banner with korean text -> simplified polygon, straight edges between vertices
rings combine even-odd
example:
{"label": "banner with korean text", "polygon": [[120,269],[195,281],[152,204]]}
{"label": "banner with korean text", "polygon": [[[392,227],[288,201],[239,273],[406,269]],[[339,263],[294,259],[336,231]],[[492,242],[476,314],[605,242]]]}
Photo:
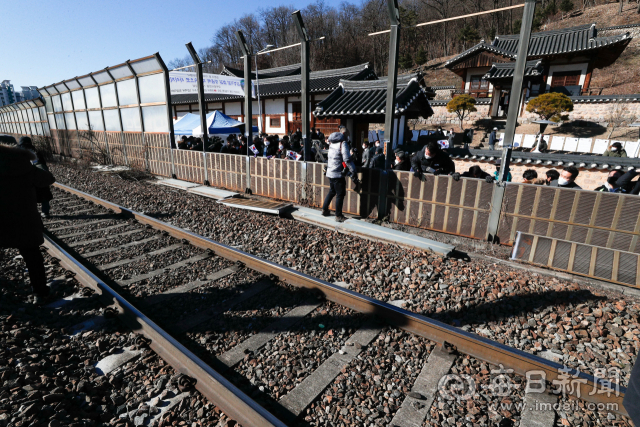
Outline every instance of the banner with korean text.
{"label": "banner with korean text", "polygon": [[[204,90],[206,94],[220,94],[244,96],[244,79],[235,77],[204,73],[203,78]],[[179,72],[173,71],[169,73],[170,83],[171,95],[186,94],[197,94],[197,74],[194,72]],[[255,98],[255,87],[252,80],[252,97]]]}

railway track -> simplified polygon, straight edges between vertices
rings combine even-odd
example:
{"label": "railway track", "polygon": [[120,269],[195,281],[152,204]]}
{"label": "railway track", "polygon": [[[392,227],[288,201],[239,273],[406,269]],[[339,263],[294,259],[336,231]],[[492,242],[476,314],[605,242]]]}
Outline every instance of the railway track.
{"label": "railway track", "polygon": [[[485,389],[496,385],[488,380],[489,366],[501,366],[504,372],[496,374],[514,391],[509,403],[532,406],[537,399],[558,403],[557,397],[525,390],[527,371],[544,375],[548,384],[569,375],[574,385],[568,394],[579,397],[583,405],[612,409],[623,416],[624,387],[617,386],[618,393],[589,393],[613,385],[604,380],[571,370],[563,373],[561,365],[349,290],[345,284],[332,284],[241,251],[57,183],[60,195],[52,206],[54,217],[46,221],[48,250],[81,282],[114,302],[128,324],[148,338],[152,349],[179,372],[195,380],[196,387],[208,400],[242,425],[293,425],[304,422],[313,425],[350,425],[347,420],[376,425],[440,425],[449,421],[434,419],[432,409],[443,414],[465,406],[459,395],[442,407],[441,379],[448,374],[455,384],[474,372],[486,380]],[[526,424],[531,416],[549,418],[549,411],[502,410],[493,406],[506,398],[498,393],[496,399],[488,399],[472,412],[482,422]],[[464,394],[464,386],[455,392]]]}

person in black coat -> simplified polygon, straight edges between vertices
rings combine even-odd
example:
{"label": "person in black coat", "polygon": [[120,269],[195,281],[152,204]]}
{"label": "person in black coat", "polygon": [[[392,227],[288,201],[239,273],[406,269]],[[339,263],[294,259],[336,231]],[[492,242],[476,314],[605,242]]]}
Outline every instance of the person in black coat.
{"label": "person in black coat", "polygon": [[492,182],[493,181],[493,177],[489,174],[482,170],[480,166],[474,165],[476,166],[471,166],[468,171],[463,173],[461,176],[467,178],[471,178],[482,179],[486,180],[488,176]]}
{"label": "person in black coat", "polygon": [[632,181],[638,174],[637,170],[632,168],[625,173],[619,170],[611,171],[608,176],[607,182],[603,185],[595,189],[594,191],[607,192],[611,192],[636,195],[640,194],[640,180]]}
{"label": "person in black coat", "polygon": [[369,165],[370,168],[385,169],[385,157],[383,153],[383,148],[379,146],[376,150],[375,154],[371,159]]}
{"label": "person in black coat", "polygon": [[44,243],[43,234],[43,225],[37,209],[36,188],[46,188],[56,182],[52,174],[31,164],[36,160],[36,153],[19,147],[0,144],[0,248],[14,248],[18,249],[27,266],[33,291],[36,295],[36,302],[41,302],[49,293],[49,289],[46,285],[47,279],[42,255],[38,246]]}
{"label": "person in black coat", "polygon": [[[33,144],[31,138],[27,136],[22,136],[19,141],[18,146],[28,150],[36,154],[36,159],[33,163],[35,166],[49,173],[49,169],[46,160],[46,154],[40,150],[36,149]],[[36,187],[36,193],[37,203],[41,205],[41,209],[43,218],[50,218],[50,201],[54,198],[49,186],[46,187]]]}
{"label": "person in black coat", "polygon": [[219,152],[222,154],[229,154],[231,151],[232,146],[234,139],[232,135],[229,135],[226,139],[222,145]]}
{"label": "person in black coat", "polygon": [[393,170],[400,171],[410,171],[411,167],[409,156],[405,153],[401,151],[397,151],[399,152],[396,152],[396,156],[395,163],[393,167]]}
{"label": "person in black coat", "polygon": [[414,175],[418,177],[425,173],[435,174],[434,175],[455,173],[455,165],[447,153],[443,152],[440,146],[437,142],[433,141],[427,144],[424,149],[415,154],[411,160],[411,166],[414,172]]}
{"label": "person in black coat", "polygon": [[362,143],[362,148],[363,150],[361,158],[361,166],[364,168],[369,168],[370,166],[370,162],[371,158],[375,155],[375,149],[371,149],[371,144],[366,141]]}

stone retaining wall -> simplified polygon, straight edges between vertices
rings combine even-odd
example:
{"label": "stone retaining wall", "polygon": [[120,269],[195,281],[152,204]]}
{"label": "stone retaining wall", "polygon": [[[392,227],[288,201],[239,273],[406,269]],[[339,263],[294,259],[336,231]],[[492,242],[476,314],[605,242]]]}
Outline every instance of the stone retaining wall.
{"label": "stone retaining wall", "polygon": [[[568,114],[570,121],[587,121],[597,123],[606,126],[610,116],[617,103],[612,102],[604,102],[602,103],[578,103],[574,104],[574,110]],[[624,102],[619,105],[627,110],[622,114],[625,118],[628,125],[640,119],[640,102]],[[518,121],[524,124],[540,119],[536,114],[529,113],[525,110]]]}
{"label": "stone retaining wall", "polygon": [[[420,124],[433,125],[441,125],[445,126],[449,124],[459,125],[457,114],[448,112],[446,106],[432,106],[434,113],[429,119],[420,119]],[[464,126],[470,126],[479,120],[490,119],[489,114],[489,105],[477,105],[476,107],[477,111],[470,113],[468,118],[464,122]]]}
{"label": "stone retaining wall", "polygon": [[[597,123],[606,127],[610,115],[613,109],[616,104],[612,102],[603,102],[601,103],[578,103],[574,104],[574,110],[568,114],[570,121],[585,121]],[[434,115],[427,119],[420,119],[420,124],[449,126],[449,124],[458,125],[459,121],[456,114],[448,112],[445,106],[433,106]],[[464,121],[464,126],[472,126],[477,121],[490,119],[489,114],[490,105],[476,105],[477,111],[470,114],[468,118]],[[640,121],[640,102],[624,102],[620,104],[628,110],[624,114],[627,124]],[[536,114],[528,113],[525,109],[518,121],[523,124],[527,124],[534,120],[540,120]]]}
{"label": "stone retaining wall", "polygon": [[[592,169],[580,168],[576,183],[584,189],[592,190],[604,184],[608,176],[609,171]],[[523,164],[511,164],[510,169],[512,176],[513,182],[523,182],[522,176],[525,170],[532,169],[536,171],[539,178],[545,178],[547,170],[555,169],[561,172],[563,167],[559,166],[553,167],[543,165]],[[495,172],[495,165],[485,161],[471,160],[463,160],[453,159],[456,167],[456,172],[462,173],[468,170],[472,166],[478,165],[486,172],[492,174]]]}

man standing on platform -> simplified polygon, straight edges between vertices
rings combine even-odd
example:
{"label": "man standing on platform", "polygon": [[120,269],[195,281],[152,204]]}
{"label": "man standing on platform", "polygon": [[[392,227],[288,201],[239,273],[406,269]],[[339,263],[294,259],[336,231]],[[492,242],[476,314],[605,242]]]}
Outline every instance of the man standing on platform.
{"label": "man standing on platform", "polygon": [[336,197],[336,201],[335,205],[336,211],[336,222],[344,222],[346,218],[342,215],[342,209],[346,190],[345,167],[349,169],[352,174],[356,174],[355,166],[352,164],[349,144],[346,139],[348,136],[348,130],[341,125],[340,132],[334,132],[329,136],[328,141],[330,145],[328,153],[328,159],[326,175],[330,182],[330,189],[323,204],[322,215],[326,217],[330,215],[329,207],[334,197]]}

